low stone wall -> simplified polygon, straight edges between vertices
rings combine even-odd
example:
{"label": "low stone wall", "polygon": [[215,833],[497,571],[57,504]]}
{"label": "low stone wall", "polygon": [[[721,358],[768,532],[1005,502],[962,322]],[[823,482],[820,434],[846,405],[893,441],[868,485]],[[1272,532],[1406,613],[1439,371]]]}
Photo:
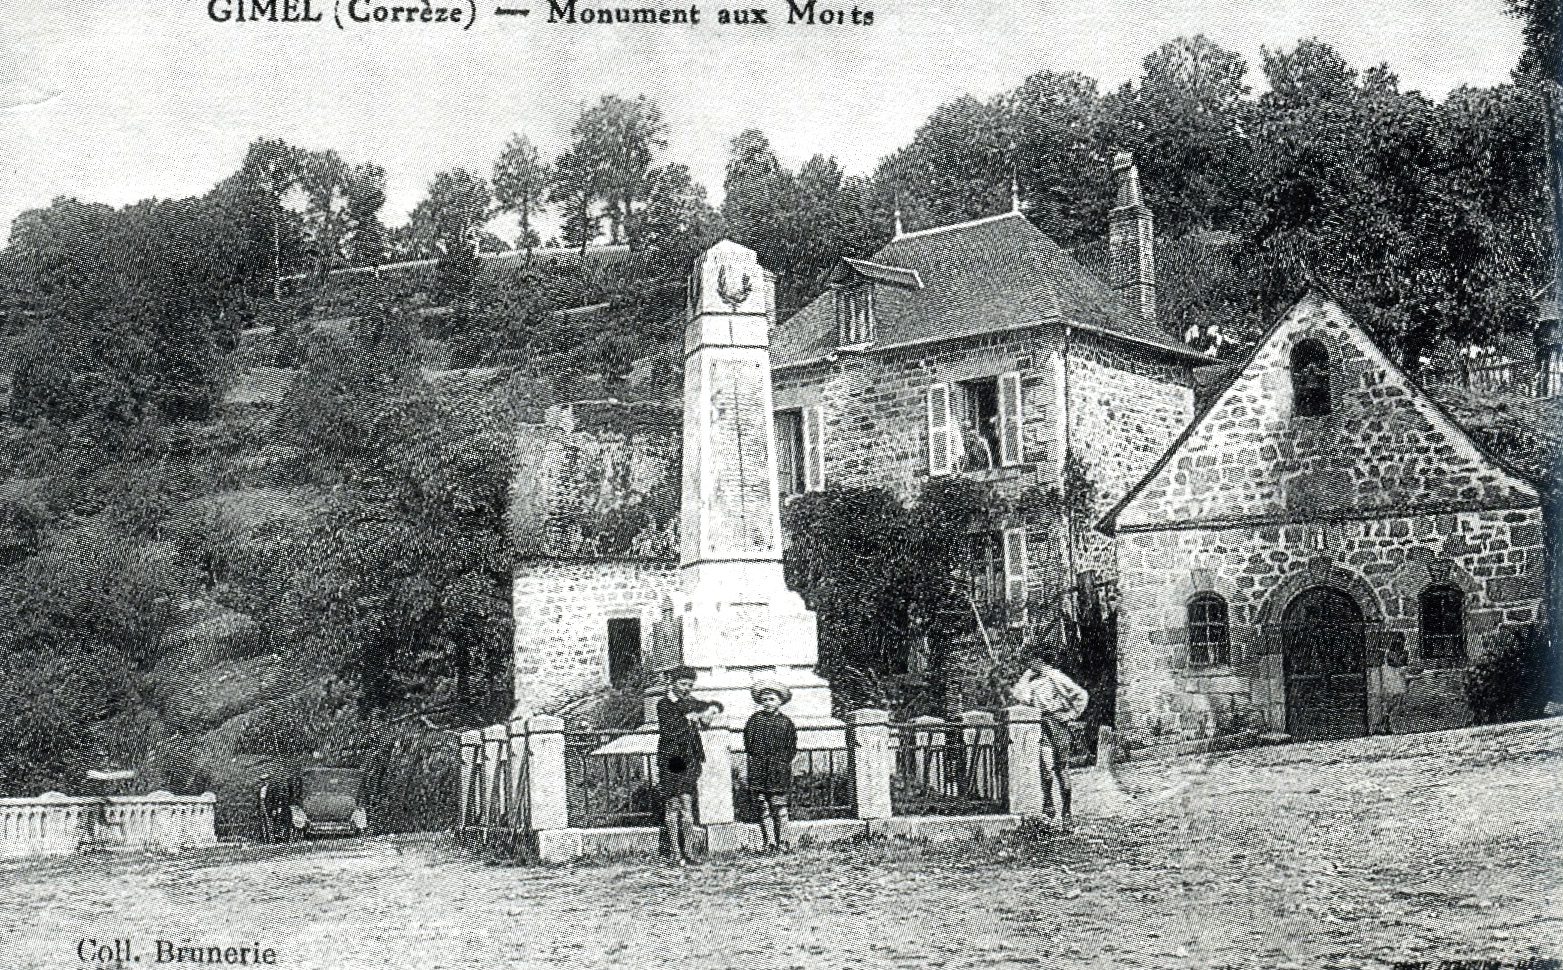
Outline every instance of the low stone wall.
{"label": "low stone wall", "polygon": [[[882,838],[897,838],[941,842],[965,841],[990,837],[1021,827],[1020,815],[987,815],[983,816],[925,816],[878,819],[837,819],[797,821],[789,825],[789,837],[798,843],[813,844]],[[535,832],[538,858],[545,862],[564,862],[582,858],[652,857],[660,853],[661,837],[659,828],[628,828],[564,829]],[[758,826],[736,823],[703,826],[706,851],[715,854],[759,850],[763,844]]]}
{"label": "low stone wall", "polygon": [[71,797],[53,791],[34,798],[0,798],[0,858],[70,853],[92,849],[155,849],[168,851],[217,844],[215,821],[216,795],[211,793],[186,798],[161,791],[142,796]]}

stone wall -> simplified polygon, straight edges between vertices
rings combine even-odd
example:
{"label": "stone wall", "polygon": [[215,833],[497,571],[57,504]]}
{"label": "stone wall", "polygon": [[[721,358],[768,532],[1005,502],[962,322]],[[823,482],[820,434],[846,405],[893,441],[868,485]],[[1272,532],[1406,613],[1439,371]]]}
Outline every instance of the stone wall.
{"label": "stone wall", "polygon": [[657,402],[583,401],[550,409],[545,423],[521,425],[517,432],[517,460],[510,522],[518,555],[524,556],[677,558],[678,514],[681,465],[681,414],[678,408]]}
{"label": "stone wall", "polygon": [[659,618],[663,595],[678,588],[677,569],[671,561],[598,559],[580,560],[535,559],[522,561],[514,570],[515,676],[517,711],[523,716],[554,711],[564,703],[609,686],[608,649],[608,620],[634,617],[641,621],[641,657],[650,659],[652,623]]}
{"label": "stone wall", "polygon": [[[884,487],[911,503],[929,479],[927,391],[936,382],[955,384],[1018,370],[1022,376],[1023,463],[1015,466],[965,474],[991,482],[1000,495],[1013,498],[1031,489],[1062,491],[1066,438],[1096,490],[1096,500],[1083,521],[1092,523],[1148,471],[1193,417],[1193,377],[1189,367],[1125,344],[1075,332],[1066,343],[1059,324],[1042,324],[1005,332],[860,354],[843,353],[835,360],[776,371],[775,405],[779,410],[821,405],[826,418],[826,482],[828,487]],[[1062,522],[1049,517],[1029,523],[1028,554],[1033,600],[1053,598],[1070,562]],[[1087,526],[1077,531],[1075,566],[1110,578],[1116,570],[1110,541]]]}
{"label": "stone wall", "polygon": [[[1149,733],[1175,733],[1188,738],[1245,727],[1285,730],[1285,688],[1279,622],[1293,596],[1312,586],[1332,586],[1352,595],[1368,624],[1368,665],[1378,664],[1384,646],[1402,638],[1415,668],[1423,663],[1417,612],[1419,592],[1434,582],[1451,582],[1466,593],[1465,630],[1468,656],[1473,659],[1490,647],[1500,626],[1533,622],[1539,609],[1544,552],[1539,508],[1364,520],[1125,533],[1117,537],[1122,596],[1119,619],[1119,727]],[[1463,725],[1463,668],[1430,668],[1409,686],[1404,731]],[[1192,667],[1188,660],[1186,603],[1201,591],[1215,592],[1228,601],[1232,663],[1218,667]],[[1376,676],[1369,678],[1370,724],[1376,723],[1379,686]]]}
{"label": "stone wall", "polygon": [[[1311,297],[1300,302],[1276,328],[1172,458],[1117,517],[1118,529],[1170,524],[1251,521],[1305,521],[1397,513],[1408,508],[1453,510],[1535,505],[1536,491],[1491,461],[1400,372],[1335,304]],[[1292,349],[1305,338],[1321,342],[1329,351],[1329,413],[1312,417],[1296,413],[1289,362]]]}
{"label": "stone wall", "polygon": [[1077,537],[1076,569],[1092,569],[1105,579],[1117,575],[1111,539],[1091,527],[1152,469],[1194,417],[1193,375],[1189,366],[1157,359],[1117,342],[1078,333],[1071,335],[1068,359],[1069,442],[1096,494],[1085,522]]}
{"label": "stone wall", "polygon": [[1024,484],[1056,484],[1060,462],[1057,394],[1052,361],[1062,346],[1061,331],[1057,325],[1039,325],[1025,329],[866,353],[841,353],[835,361],[774,371],[774,406],[780,410],[822,405],[826,422],[826,487],[885,487],[906,501],[914,501],[929,477],[927,395],[930,385],[991,378],[1012,370],[1023,373],[1023,461],[1020,466],[994,473],[1004,483],[1024,479]]}

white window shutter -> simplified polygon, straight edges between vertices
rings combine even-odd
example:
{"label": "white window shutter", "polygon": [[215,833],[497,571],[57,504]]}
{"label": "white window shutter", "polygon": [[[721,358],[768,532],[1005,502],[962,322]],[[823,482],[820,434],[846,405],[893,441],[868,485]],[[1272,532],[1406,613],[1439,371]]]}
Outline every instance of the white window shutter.
{"label": "white window shutter", "polygon": [[954,470],[955,456],[951,439],[950,388],[948,384],[939,383],[931,386],[927,392],[928,460],[930,475],[939,476],[950,474]]}
{"label": "white window shutter", "polygon": [[805,491],[822,491],[825,487],[825,473],[824,458],[825,428],[822,407],[815,406],[803,408],[804,478]]}
{"label": "white window shutter", "polygon": [[1000,464],[1006,466],[1021,464],[1024,460],[1022,413],[1022,403],[1021,376],[1019,372],[1009,372],[1001,375],[998,382],[1000,428]]}
{"label": "white window shutter", "polygon": [[1014,626],[1024,625],[1027,618],[1026,602],[1027,598],[1027,542],[1026,529],[1022,527],[1004,530],[1003,543],[1005,582],[1005,596],[1009,623]]}

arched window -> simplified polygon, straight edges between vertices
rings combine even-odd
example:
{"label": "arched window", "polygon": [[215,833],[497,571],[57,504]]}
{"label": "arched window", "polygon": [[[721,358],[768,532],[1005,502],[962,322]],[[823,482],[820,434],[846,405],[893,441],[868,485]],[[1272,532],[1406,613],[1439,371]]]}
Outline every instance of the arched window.
{"label": "arched window", "polygon": [[1189,661],[1191,665],[1223,665],[1230,662],[1230,644],[1227,602],[1220,596],[1213,593],[1200,593],[1190,600],[1187,606]]}
{"label": "arched window", "polygon": [[1422,656],[1425,661],[1441,661],[1457,665],[1466,662],[1464,627],[1464,593],[1454,585],[1440,584],[1426,588],[1419,597]]}
{"label": "arched window", "polygon": [[1304,339],[1294,345],[1291,352],[1290,367],[1293,390],[1294,412],[1297,416],[1321,416],[1329,413],[1331,409],[1330,378],[1330,364],[1328,350],[1322,342],[1314,339]]}

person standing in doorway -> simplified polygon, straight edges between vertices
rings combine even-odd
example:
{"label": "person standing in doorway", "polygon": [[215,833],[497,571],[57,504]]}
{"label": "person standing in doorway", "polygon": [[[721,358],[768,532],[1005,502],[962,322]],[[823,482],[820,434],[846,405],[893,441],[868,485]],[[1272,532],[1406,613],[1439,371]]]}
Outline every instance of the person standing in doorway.
{"label": "person standing in doorway", "polygon": [[764,851],[788,851],[789,798],[793,777],[793,762],[797,753],[797,731],[793,722],[780,708],[791,700],[791,689],[775,681],[763,680],[752,685],[751,695],[759,709],[749,718],[744,731],[748,786],[758,803]]}
{"label": "person standing in doorway", "polygon": [[657,710],[659,730],[657,756],[659,792],[663,800],[664,822],[671,861],[680,866],[698,862],[695,839],[694,801],[697,793],[699,773],[705,757],[699,729],[707,720],[708,703],[692,697],[697,674],[693,668],[680,666],[666,672],[669,685],[666,695],[658,700]]}
{"label": "person standing in doorway", "polygon": [[1043,775],[1049,786],[1054,818],[1061,830],[1067,829],[1071,815],[1071,789],[1068,776],[1070,741],[1069,723],[1082,716],[1089,702],[1089,694],[1064,673],[1049,664],[1039,656],[1033,659],[1010,693],[1018,702],[1038,708],[1042,715],[1041,724],[1044,736],[1041,752]]}
{"label": "person standing in doorway", "polygon": [[1380,678],[1383,708],[1381,732],[1389,734],[1396,733],[1394,720],[1402,716],[1408,685],[1408,670],[1409,659],[1404,644],[1397,644],[1386,649],[1380,671]]}

